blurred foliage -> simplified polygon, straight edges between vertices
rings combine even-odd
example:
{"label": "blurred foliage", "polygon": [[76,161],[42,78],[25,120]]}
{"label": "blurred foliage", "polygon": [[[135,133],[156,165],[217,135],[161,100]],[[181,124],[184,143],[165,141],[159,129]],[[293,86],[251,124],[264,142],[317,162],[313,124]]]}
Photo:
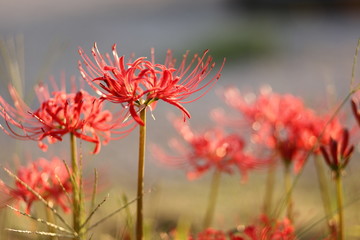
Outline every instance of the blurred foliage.
{"label": "blurred foliage", "polygon": [[269,32],[266,28],[267,23],[253,23],[243,26],[237,25],[236,22],[230,25],[225,29],[218,30],[211,36],[200,38],[202,39],[201,43],[195,44],[191,50],[194,53],[198,52],[199,53],[207,49],[210,50],[209,54],[214,58],[215,62],[221,62],[226,57],[226,65],[234,63],[238,61],[244,61],[271,55],[277,52],[277,42],[275,34]]}
{"label": "blurred foliage", "polygon": [[347,12],[352,11],[356,12],[360,10],[360,1],[356,0],[299,0],[295,1],[289,0],[225,0],[224,3],[227,8],[233,12],[238,11],[238,12],[246,10],[247,11],[266,11],[279,12],[312,11],[323,12],[342,11]]}

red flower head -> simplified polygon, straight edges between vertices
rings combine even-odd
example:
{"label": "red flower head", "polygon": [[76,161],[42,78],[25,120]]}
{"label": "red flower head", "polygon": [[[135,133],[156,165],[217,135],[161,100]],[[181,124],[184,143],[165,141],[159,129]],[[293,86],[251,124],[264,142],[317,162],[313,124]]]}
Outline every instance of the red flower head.
{"label": "red flower head", "polygon": [[[217,230],[210,228],[208,228],[201,232],[195,237],[191,236],[189,236],[188,240],[227,240],[226,234],[222,231],[221,230]],[[233,240],[232,238],[231,240]]]}
{"label": "red flower head", "polygon": [[340,174],[342,170],[346,167],[349,162],[349,161],[354,150],[354,146],[353,145],[349,146],[349,133],[347,129],[343,129],[338,135],[333,138],[331,138],[329,143],[327,146],[323,145],[320,148],[322,154],[325,160],[328,165],[336,174]]}
{"label": "red flower head", "polygon": [[[95,43],[92,49],[92,54],[94,58],[94,63],[80,48],[79,52],[83,60],[86,70],[79,61],[79,68],[83,77],[96,92],[100,94],[101,98],[115,103],[119,103],[129,108],[130,114],[139,124],[145,125],[138,115],[138,111],[150,105],[154,105],[157,100],[162,100],[179,108],[183,113],[185,119],[190,117],[190,113],[184,108],[182,104],[192,102],[202,97],[219,78],[223,65],[215,76],[203,85],[201,85],[203,81],[209,74],[215,65],[212,61],[212,57],[206,57],[207,51],[201,56],[195,55],[187,66],[188,55],[188,51],[184,56],[179,66],[175,69],[175,61],[170,50],[167,53],[164,64],[155,64],[154,50],[151,51],[151,60],[147,60],[144,56],[133,61],[131,58],[126,65],[124,56],[118,57],[116,49],[116,45],[113,45],[113,60],[108,53],[104,56],[100,54]],[[203,90],[206,89],[205,92],[190,100],[185,100],[190,96]]]}
{"label": "red flower head", "polygon": [[[46,85],[40,84],[34,88],[41,105],[37,110],[33,111],[25,104],[17,93],[13,86],[9,85],[9,91],[14,102],[14,107],[10,106],[0,95],[0,115],[5,119],[8,130],[1,126],[5,133],[18,139],[31,139],[39,142],[39,147],[45,151],[48,146],[42,142],[46,138],[50,144],[61,140],[65,134],[70,133],[83,140],[95,143],[94,154],[99,152],[101,144],[100,136],[104,139],[102,141],[105,145],[111,138],[111,133],[127,134],[131,128],[122,132],[115,129],[129,126],[132,122],[123,123],[124,116],[120,113],[120,116],[115,118],[108,110],[103,110],[103,103],[83,90],[79,90],[73,85],[71,93],[66,93],[65,87],[59,90],[55,83],[54,85],[55,90],[51,93]],[[17,132],[14,127],[22,130]]]}
{"label": "red flower head", "polygon": [[295,235],[295,230],[291,223],[288,219],[284,219],[283,221],[278,221],[274,223],[273,221],[269,220],[267,216],[262,216],[259,223],[255,225],[249,226],[245,228],[244,232],[249,238],[247,239],[256,240],[295,240],[297,239]]}
{"label": "red flower head", "polygon": [[358,92],[351,100],[351,105],[353,114],[356,120],[358,125],[360,126],[360,111],[359,107],[360,105],[359,103],[360,99],[360,95]]}
{"label": "red flower head", "polygon": [[241,226],[242,230],[229,231],[230,240],[296,240],[295,230],[290,221],[286,218],[282,221],[278,221],[270,220],[267,216],[263,215],[255,224],[244,227],[245,226]]}
{"label": "red flower head", "polygon": [[291,223],[287,218],[282,221],[274,221],[270,220],[267,216],[261,216],[259,220],[255,224],[245,227],[244,230],[240,230],[230,231],[226,233],[224,231],[208,228],[198,234],[197,237],[190,236],[187,240],[296,240],[295,230]]}
{"label": "red flower head", "polygon": [[[276,152],[285,163],[295,162],[295,170],[298,171],[304,163],[307,153],[314,145],[318,136],[314,126],[318,122],[318,118],[313,111],[305,107],[302,100],[289,94],[281,95],[273,93],[268,89],[262,89],[260,96],[250,95],[246,95],[242,96],[238,90],[234,88],[229,88],[224,94],[227,103],[241,113],[243,117],[253,129],[252,141],[266,146]],[[244,120],[240,121],[243,125]]]}
{"label": "red flower head", "polygon": [[[19,168],[16,175],[21,180],[46,200],[58,205],[66,212],[70,210],[66,195],[71,193],[71,186],[69,174],[63,162],[55,156],[51,161],[41,158],[27,165]],[[14,188],[12,188],[6,185],[0,180],[0,190],[8,196],[18,204],[23,201],[26,205],[26,211],[29,212],[33,203],[39,199],[20,182],[16,181]]]}
{"label": "red flower head", "polygon": [[207,171],[213,168],[223,172],[232,173],[234,167],[238,168],[245,177],[249,169],[254,169],[265,163],[257,159],[244,152],[245,143],[242,138],[237,135],[233,134],[228,135],[219,128],[210,129],[201,133],[197,133],[192,130],[189,125],[178,119],[174,121],[174,126],[186,142],[188,143],[189,147],[184,146],[182,143],[174,139],[170,142],[173,149],[179,153],[178,157],[169,156],[160,149],[156,147],[153,147],[153,153],[159,160],[167,164],[184,167],[188,169],[188,178],[193,179],[197,178]]}

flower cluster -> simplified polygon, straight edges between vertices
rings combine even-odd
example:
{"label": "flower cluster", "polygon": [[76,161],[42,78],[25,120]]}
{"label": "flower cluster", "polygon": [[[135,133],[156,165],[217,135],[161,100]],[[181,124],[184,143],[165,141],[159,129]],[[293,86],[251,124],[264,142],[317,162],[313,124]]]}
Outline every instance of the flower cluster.
{"label": "flower cluster", "polygon": [[187,66],[188,52],[184,55],[179,67],[175,68],[175,60],[170,49],[167,53],[164,65],[155,63],[154,50],[151,51],[151,60],[141,57],[133,61],[131,58],[126,65],[124,56],[119,57],[114,44],[112,50],[113,60],[108,53],[105,56],[101,55],[95,43],[92,52],[95,63],[79,48],[79,52],[83,60],[83,64],[79,62],[80,73],[93,89],[100,94],[101,98],[116,103],[120,103],[129,109],[131,116],[141,125],[145,125],[138,114],[138,111],[148,106],[155,107],[156,101],[162,100],[177,107],[183,112],[184,118],[190,118],[190,113],[184,108],[182,104],[192,102],[204,95],[207,91],[203,92],[197,97],[190,100],[185,100],[190,96],[212,86],[219,78],[222,67],[212,79],[201,85],[203,81],[209,74],[215,65],[211,57],[207,57],[207,50],[201,57],[196,55],[190,60],[190,64]]}
{"label": "flower cluster", "polygon": [[212,168],[222,172],[232,173],[234,167],[240,170],[240,171],[245,179],[248,171],[248,170],[260,167],[266,163],[266,161],[262,161],[245,152],[245,142],[238,134],[227,134],[220,128],[212,128],[199,133],[192,130],[189,124],[177,119],[173,121],[173,122],[176,129],[188,146],[188,148],[176,139],[172,139],[170,142],[173,149],[177,152],[177,156],[172,156],[168,155],[162,150],[154,145],[153,152],[156,158],[168,165],[185,168],[188,172],[188,178],[193,179],[197,178]]}
{"label": "flower cluster", "polygon": [[[39,147],[46,152],[47,146],[42,140],[47,139],[50,144],[62,140],[63,136],[69,133],[73,134],[78,138],[82,139],[89,142],[95,143],[94,154],[99,152],[101,143],[106,144],[111,138],[111,133],[116,133],[127,134],[131,129],[131,121],[123,122],[125,115],[121,113],[116,117],[109,111],[103,109],[103,102],[83,90],[77,90],[74,85],[71,92],[67,93],[64,86],[61,90],[54,84],[54,91],[50,92],[48,86],[43,84],[40,84],[35,87],[35,91],[40,104],[39,108],[35,111],[31,110],[29,106],[25,104],[18,94],[13,86],[9,85],[9,91],[14,102],[14,108],[9,104],[0,96],[0,115],[5,119],[8,131],[2,126],[5,133],[18,139],[31,139],[39,142]],[[130,128],[122,132],[115,129],[128,127]],[[21,131],[13,129],[15,127]]]}
{"label": "flower cluster", "polygon": [[[13,106],[0,96],[0,115],[5,121],[6,126],[0,126],[5,133],[15,138],[25,140],[29,139],[37,141],[40,148],[46,152],[48,146],[43,141],[47,140],[50,144],[63,140],[64,135],[70,134],[70,142],[71,162],[73,171],[71,176],[72,190],[73,228],[78,239],[86,239],[85,212],[84,201],[82,189],[82,166],[78,158],[75,137],[96,144],[92,154],[98,153],[102,144],[107,144],[110,140],[124,137],[140,124],[138,187],[137,218],[137,231],[138,239],[142,239],[142,207],[145,141],[146,131],[145,123],[147,106],[151,109],[155,108],[157,101],[161,100],[177,107],[183,112],[184,120],[190,117],[190,113],[184,108],[183,104],[195,101],[204,95],[219,79],[222,68],[208,81],[204,84],[204,79],[208,77],[215,65],[212,58],[207,56],[207,51],[201,56],[195,55],[188,64],[188,52],[184,55],[182,60],[177,68],[175,68],[175,60],[170,49],[167,53],[164,65],[155,63],[154,51],[151,52],[151,60],[141,57],[134,60],[130,58],[126,65],[124,56],[118,57],[115,44],[113,48],[113,59],[107,54],[102,56],[95,45],[92,51],[94,62],[80,48],[79,51],[84,63],[79,62],[79,70],[85,81],[99,94],[100,98],[94,97],[82,89],[77,89],[74,83],[70,93],[66,92],[65,83],[60,90],[53,80],[54,91],[50,92],[46,84],[38,84],[35,89],[40,105],[36,110],[32,110],[21,98],[13,86],[9,85],[9,92],[14,102]],[[44,163],[33,163],[34,173],[19,171],[19,178],[30,186],[24,189],[19,185],[17,190],[12,190],[2,183],[3,191],[15,198],[21,199],[26,202],[28,210],[38,196],[28,189],[32,188],[46,199],[53,197],[66,210],[57,191],[53,190],[53,183],[49,188],[41,177],[49,173]],[[119,112],[115,114],[103,109],[105,100],[122,105]],[[36,174],[42,171],[47,173]],[[38,182],[43,188],[37,186]],[[117,137],[112,136],[117,133]]]}
{"label": "flower cluster", "polygon": [[286,218],[282,221],[273,221],[266,216],[260,216],[260,220],[258,224],[248,226],[245,228],[244,233],[248,238],[238,238],[238,240],[246,240],[244,239],[259,240],[295,240],[297,239],[295,235],[295,230],[290,221]]}
{"label": "flower cluster", "polygon": [[[228,88],[224,93],[226,103],[241,113],[244,119],[251,127],[253,131],[252,138],[253,142],[267,147],[272,150],[287,164],[294,163],[296,171],[299,171],[303,165],[310,150],[318,153],[317,142],[326,143],[330,140],[331,135],[336,134],[342,127],[340,123],[336,118],[329,122],[329,117],[319,116],[312,110],[306,107],[301,99],[289,94],[282,95],[273,93],[270,89],[265,88],[261,90],[259,96],[251,95],[241,95],[239,91],[235,88]],[[323,129],[327,126],[326,133]]]}
{"label": "flower cluster", "polygon": [[243,230],[237,230],[226,233],[222,231],[209,228],[200,233],[195,237],[191,236],[187,239],[192,240],[296,240],[295,230],[290,221],[286,218],[282,221],[272,221],[266,216],[261,216],[259,221],[255,224],[244,227],[243,226]]}
{"label": "flower cluster", "polygon": [[63,162],[58,157],[54,157],[49,161],[43,158],[40,158],[30,163],[26,166],[21,166],[17,171],[16,176],[28,186],[26,186],[18,181],[16,181],[14,187],[10,187],[0,180],[0,191],[11,197],[6,201],[15,201],[17,206],[18,205],[23,202],[26,206],[26,211],[30,212],[33,203],[40,199],[27,188],[29,187],[37,193],[44,199],[55,204],[60,206],[66,212],[70,211],[70,204],[67,200],[67,194],[71,194],[72,189],[69,174]]}

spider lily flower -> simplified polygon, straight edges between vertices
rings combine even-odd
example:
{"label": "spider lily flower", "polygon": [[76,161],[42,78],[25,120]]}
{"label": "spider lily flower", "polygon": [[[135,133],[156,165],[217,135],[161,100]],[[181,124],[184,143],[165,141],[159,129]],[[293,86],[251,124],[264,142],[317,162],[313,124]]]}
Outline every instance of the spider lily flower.
{"label": "spider lily flower", "polygon": [[[30,163],[26,166],[21,166],[17,171],[16,176],[28,186],[46,200],[58,205],[66,212],[70,212],[70,204],[67,200],[67,194],[71,194],[72,190],[69,174],[63,162],[58,157],[54,157],[49,161],[43,158],[40,158],[35,161]],[[32,193],[29,189],[19,182],[15,180],[14,187],[10,187],[0,180],[0,191],[7,196],[8,200],[4,202],[8,202],[15,201],[16,206],[21,204],[19,203],[25,203],[26,208],[26,212],[30,212],[33,203],[39,200],[37,196]]]}
{"label": "spider lily flower", "polygon": [[342,170],[346,167],[349,162],[349,161],[354,150],[354,146],[352,145],[349,146],[349,132],[347,129],[343,129],[335,138],[331,138],[329,143],[327,146],[323,145],[320,148],[322,154],[327,164],[336,174],[340,174]]}
{"label": "spider lily flower", "polygon": [[[0,96],[0,116],[5,120],[7,129],[0,125],[0,126],[5,133],[17,139],[26,140],[28,139],[38,141],[40,149],[47,151],[47,145],[43,142],[46,138],[50,144],[58,141],[62,141],[63,136],[69,133],[74,134],[76,137],[89,142],[95,143],[94,154],[100,152],[101,143],[106,144],[112,139],[111,134],[114,133],[120,136],[124,136],[132,130],[130,121],[123,123],[125,116],[123,113],[116,113],[120,116],[115,116],[109,111],[103,109],[103,102],[87,93],[85,90],[77,90],[75,86],[72,86],[71,93],[67,93],[64,85],[61,90],[54,84],[54,91],[50,92],[47,85],[40,84],[35,87],[35,91],[40,104],[39,108],[35,111],[30,109],[23,101],[18,94],[13,86],[9,85],[9,91],[14,103],[14,107],[9,104]],[[119,131],[120,128],[125,128],[125,131]]]}
{"label": "spider lily flower", "polygon": [[246,226],[240,226],[235,230],[226,232],[210,228],[206,229],[195,236],[189,236],[187,240],[294,240],[298,239],[295,234],[295,230],[290,221],[286,218],[281,221],[271,221],[267,216],[263,215],[255,224]]}
{"label": "spider lily flower", "polygon": [[[177,107],[183,112],[184,120],[190,118],[190,114],[183,105],[195,101],[207,93],[220,77],[220,73],[224,65],[210,80],[203,84],[204,80],[208,76],[215,65],[212,58],[207,56],[207,51],[201,56],[195,54],[188,65],[188,52],[185,53],[182,60],[177,68],[175,66],[175,60],[172,54],[172,51],[168,50],[164,64],[155,63],[155,54],[153,48],[151,51],[151,60],[141,57],[134,60],[130,59],[126,65],[124,56],[119,57],[116,49],[116,45],[113,45],[112,50],[113,60],[108,53],[104,57],[99,51],[95,43],[92,49],[93,61],[87,56],[80,47],[79,53],[83,60],[83,64],[79,60],[79,69],[82,76],[95,91],[104,99],[115,103],[119,103],[128,108],[131,115],[140,125],[144,125],[143,121],[139,118],[138,112],[147,106],[154,107],[158,100],[162,100]],[[190,96],[200,93],[191,99],[187,100]]]}
{"label": "spider lily flower", "polygon": [[[311,110],[304,105],[301,99],[289,94],[282,95],[273,93],[269,88],[263,88],[258,96],[251,94],[242,95],[236,88],[228,88],[224,93],[224,97],[227,104],[239,112],[243,117],[238,121],[243,126],[245,121],[250,125],[253,131],[251,139],[254,143],[260,144],[272,150],[279,155],[282,160],[288,164],[293,162],[297,173],[300,170],[305,162],[307,153],[314,148],[322,128],[319,124],[325,125],[324,121]],[[225,119],[218,114],[217,113],[217,119]],[[233,123],[236,121],[230,121]]]}
{"label": "spider lily flower", "polygon": [[360,112],[359,105],[360,107],[359,100],[359,94],[356,95],[356,96],[351,99],[351,106],[353,114],[359,126],[360,126]]}
{"label": "spider lily flower", "polygon": [[219,171],[231,174],[234,170],[234,168],[239,170],[246,179],[247,173],[250,169],[260,168],[259,167],[267,162],[257,159],[244,151],[245,143],[240,136],[233,134],[227,134],[221,129],[215,128],[199,133],[193,131],[189,125],[178,119],[174,121],[174,126],[187,144],[187,146],[183,145],[180,141],[174,139],[170,141],[171,146],[178,154],[178,156],[173,156],[166,154],[163,150],[156,146],[152,147],[154,156],[162,162],[170,166],[183,168],[187,170],[187,175],[190,180],[197,178],[209,170],[213,168]]}
{"label": "spider lily flower", "polygon": [[248,237],[244,238],[241,237],[237,239],[242,240],[247,240],[245,239],[254,240],[279,240],[277,239],[286,240],[296,240],[295,230],[291,223],[290,219],[285,218],[284,220],[275,222],[270,220],[267,216],[264,215],[260,217],[259,222],[253,225],[247,226],[244,230],[244,235]]}

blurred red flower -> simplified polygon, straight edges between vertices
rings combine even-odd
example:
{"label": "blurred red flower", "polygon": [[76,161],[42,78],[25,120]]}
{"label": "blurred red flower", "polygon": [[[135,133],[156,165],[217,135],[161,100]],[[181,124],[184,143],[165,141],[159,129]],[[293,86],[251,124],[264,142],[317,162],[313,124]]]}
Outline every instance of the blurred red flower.
{"label": "blurred red flower", "polygon": [[187,240],[296,240],[295,230],[290,221],[286,218],[282,221],[274,221],[270,220],[267,216],[263,215],[255,224],[244,227],[242,230],[238,230],[226,232],[209,228],[199,233],[195,237],[191,236]]}
{"label": "blurred red flower", "polygon": [[244,234],[248,237],[239,239],[248,240],[246,239],[253,240],[296,240],[295,230],[291,223],[289,219],[286,218],[282,221],[274,221],[270,220],[267,216],[264,215],[260,217],[259,222],[253,225],[247,226],[244,230]]}
{"label": "blurred red flower", "polygon": [[178,119],[173,121],[175,127],[187,144],[186,146],[176,139],[172,139],[170,142],[172,149],[176,151],[178,155],[176,156],[170,156],[157,146],[153,146],[152,148],[154,156],[162,162],[168,165],[178,167],[185,168],[188,173],[187,175],[189,179],[194,179],[199,177],[212,168],[222,172],[231,173],[234,171],[234,167],[240,170],[244,178],[246,178],[248,170],[258,168],[267,162],[260,160],[245,152],[245,143],[241,137],[235,134],[226,134],[221,128],[213,128],[200,133],[193,131],[188,124]]}
{"label": "blurred red flower", "polygon": [[[72,190],[69,174],[63,162],[58,157],[54,157],[49,161],[43,158],[40,158],[35,161],[30,163],[26,166],[21,166],[17,171],[16,176],[25,183],[33,190],[42,196],[45,200],[50,201],[54,204],[59,205],[65,212],[69,212],[71,203],[67,202],[67,194],[71,194]],[[2,181],[0,179],[0,191],[10,198],[4,202],[15,201],[17,206],[22,202],[24,202],[26,207],[26,212],[30,212],[31,207],[34,202],[40,200],[22,184],[16,180],[15,185],[13,188],[7,185]]]}
{"label": "blurred red flower", "polygon": [[[42,140],[47,139],[49,143],[53,143],[57,141],[61,141],[64,135],[70,133],[74,134],[76,137],[95,144],[94,154],[100,152],[101,141],[100,137],[102,137],[102,142],[105,144],[112,139],[111,133],[120,134],[120,137],[131,131],[131,121],[124,123],[125,114],[121,113],[117,113],[118,117],[107,110],[103,110],[103,102],[92,96],[83,90],[77,90],[73,83],[71,93],[67,93],[64,85],[61,90],[54,84],[54,91],[50,92],[47,85],[39,84],[34,88],[41,106],[35,112],[27,106],[20,97],[13,86],[9,85],[9,91],[14,103],[14,107],[10,106],[0,95],[0,114],[6,122],[7,129],[0,125],[6,134],[21,140],[31,139],[39,142],[39,147],[45,151],[48,147]],[[119,129],[124,127],[127,130],[121,131]]]}
{"label": "blurred red flower", "polygon": [[[252,136],[252,142],[263,145],[272,150],[287,164],[294,163],[296,173],[300,170],[304,164],[309,151],[313,151],[318,152],[318,148],[315,148],[321,134],[320,143],[328,142],[331,135],[338,131],[341,126],[337,118],[328,123],[329,117],[319,116],[312,110],[306,107],[301,99],[289,94],[282,95],[273,93],[269,88],[263,88],[258,96],[252,94],[242,95],[238,89],[234,88],[228,88],[224,93],[224,97],[227,104],[235,109],[242,114],[243,119],[238,121],[242,124],[246,122],[250,125],[253,131]],[[225,120],[217,112],[217,118]],[[326,125],[328,131],[323,131]]]}
{"label": "blurred red flower", "polygon": [[349,132],[347,129],[343,129],[339,135],[334,138],[331,138],[329,144],[327,145],[322,145],[320,148],[322,154],[327,164],[331,169],[333,171],[337,174],[341,174],[341,171],[346,167],[350,160],[352,154],[354,150],[354,145],[348,145],[350,144],[349,139]]}
{"label": "blurred red flower", "polygon": [[[138,115],[139,111],[148,106],[155,107],[157,100],[162,100],[179,108],[183,113],[185,119],[190,117],[190,113],[184,108],[182,104],[192,102],[203,96],[216,82],[219,78],[223,65],[213,78],[204,84],[202,84],[204,79],[208,76],[215,65],[211,57],[206,57],[207,51],[200,57],[196,53],[187,66],[188,52],[184,54],[183,58],[179,66],[175,68],[176,59],[173,58],[172,51],[168,50],[164,64],[159,64],[155,63],[154,49],[151,52],[151,61],[142,56],[133,61],[130,59],[126,65],[124,56],[118,57],[115,44],[112,50],[113,60],[108,53],[105,56],[101,55],[95,43],[92,49],[92,54],[94,58],[94,62],[87,56],[80,47],[79,51],[86,69],[85,70],[81,62],[79,62],[79,68],[83,77],[89,84],[102,98],[115,103],[119,103],[128,108],[131,115],[140,125],[144,124]],[[185,100],[192,95],[201,91],[206,90],[190,100]]]}

